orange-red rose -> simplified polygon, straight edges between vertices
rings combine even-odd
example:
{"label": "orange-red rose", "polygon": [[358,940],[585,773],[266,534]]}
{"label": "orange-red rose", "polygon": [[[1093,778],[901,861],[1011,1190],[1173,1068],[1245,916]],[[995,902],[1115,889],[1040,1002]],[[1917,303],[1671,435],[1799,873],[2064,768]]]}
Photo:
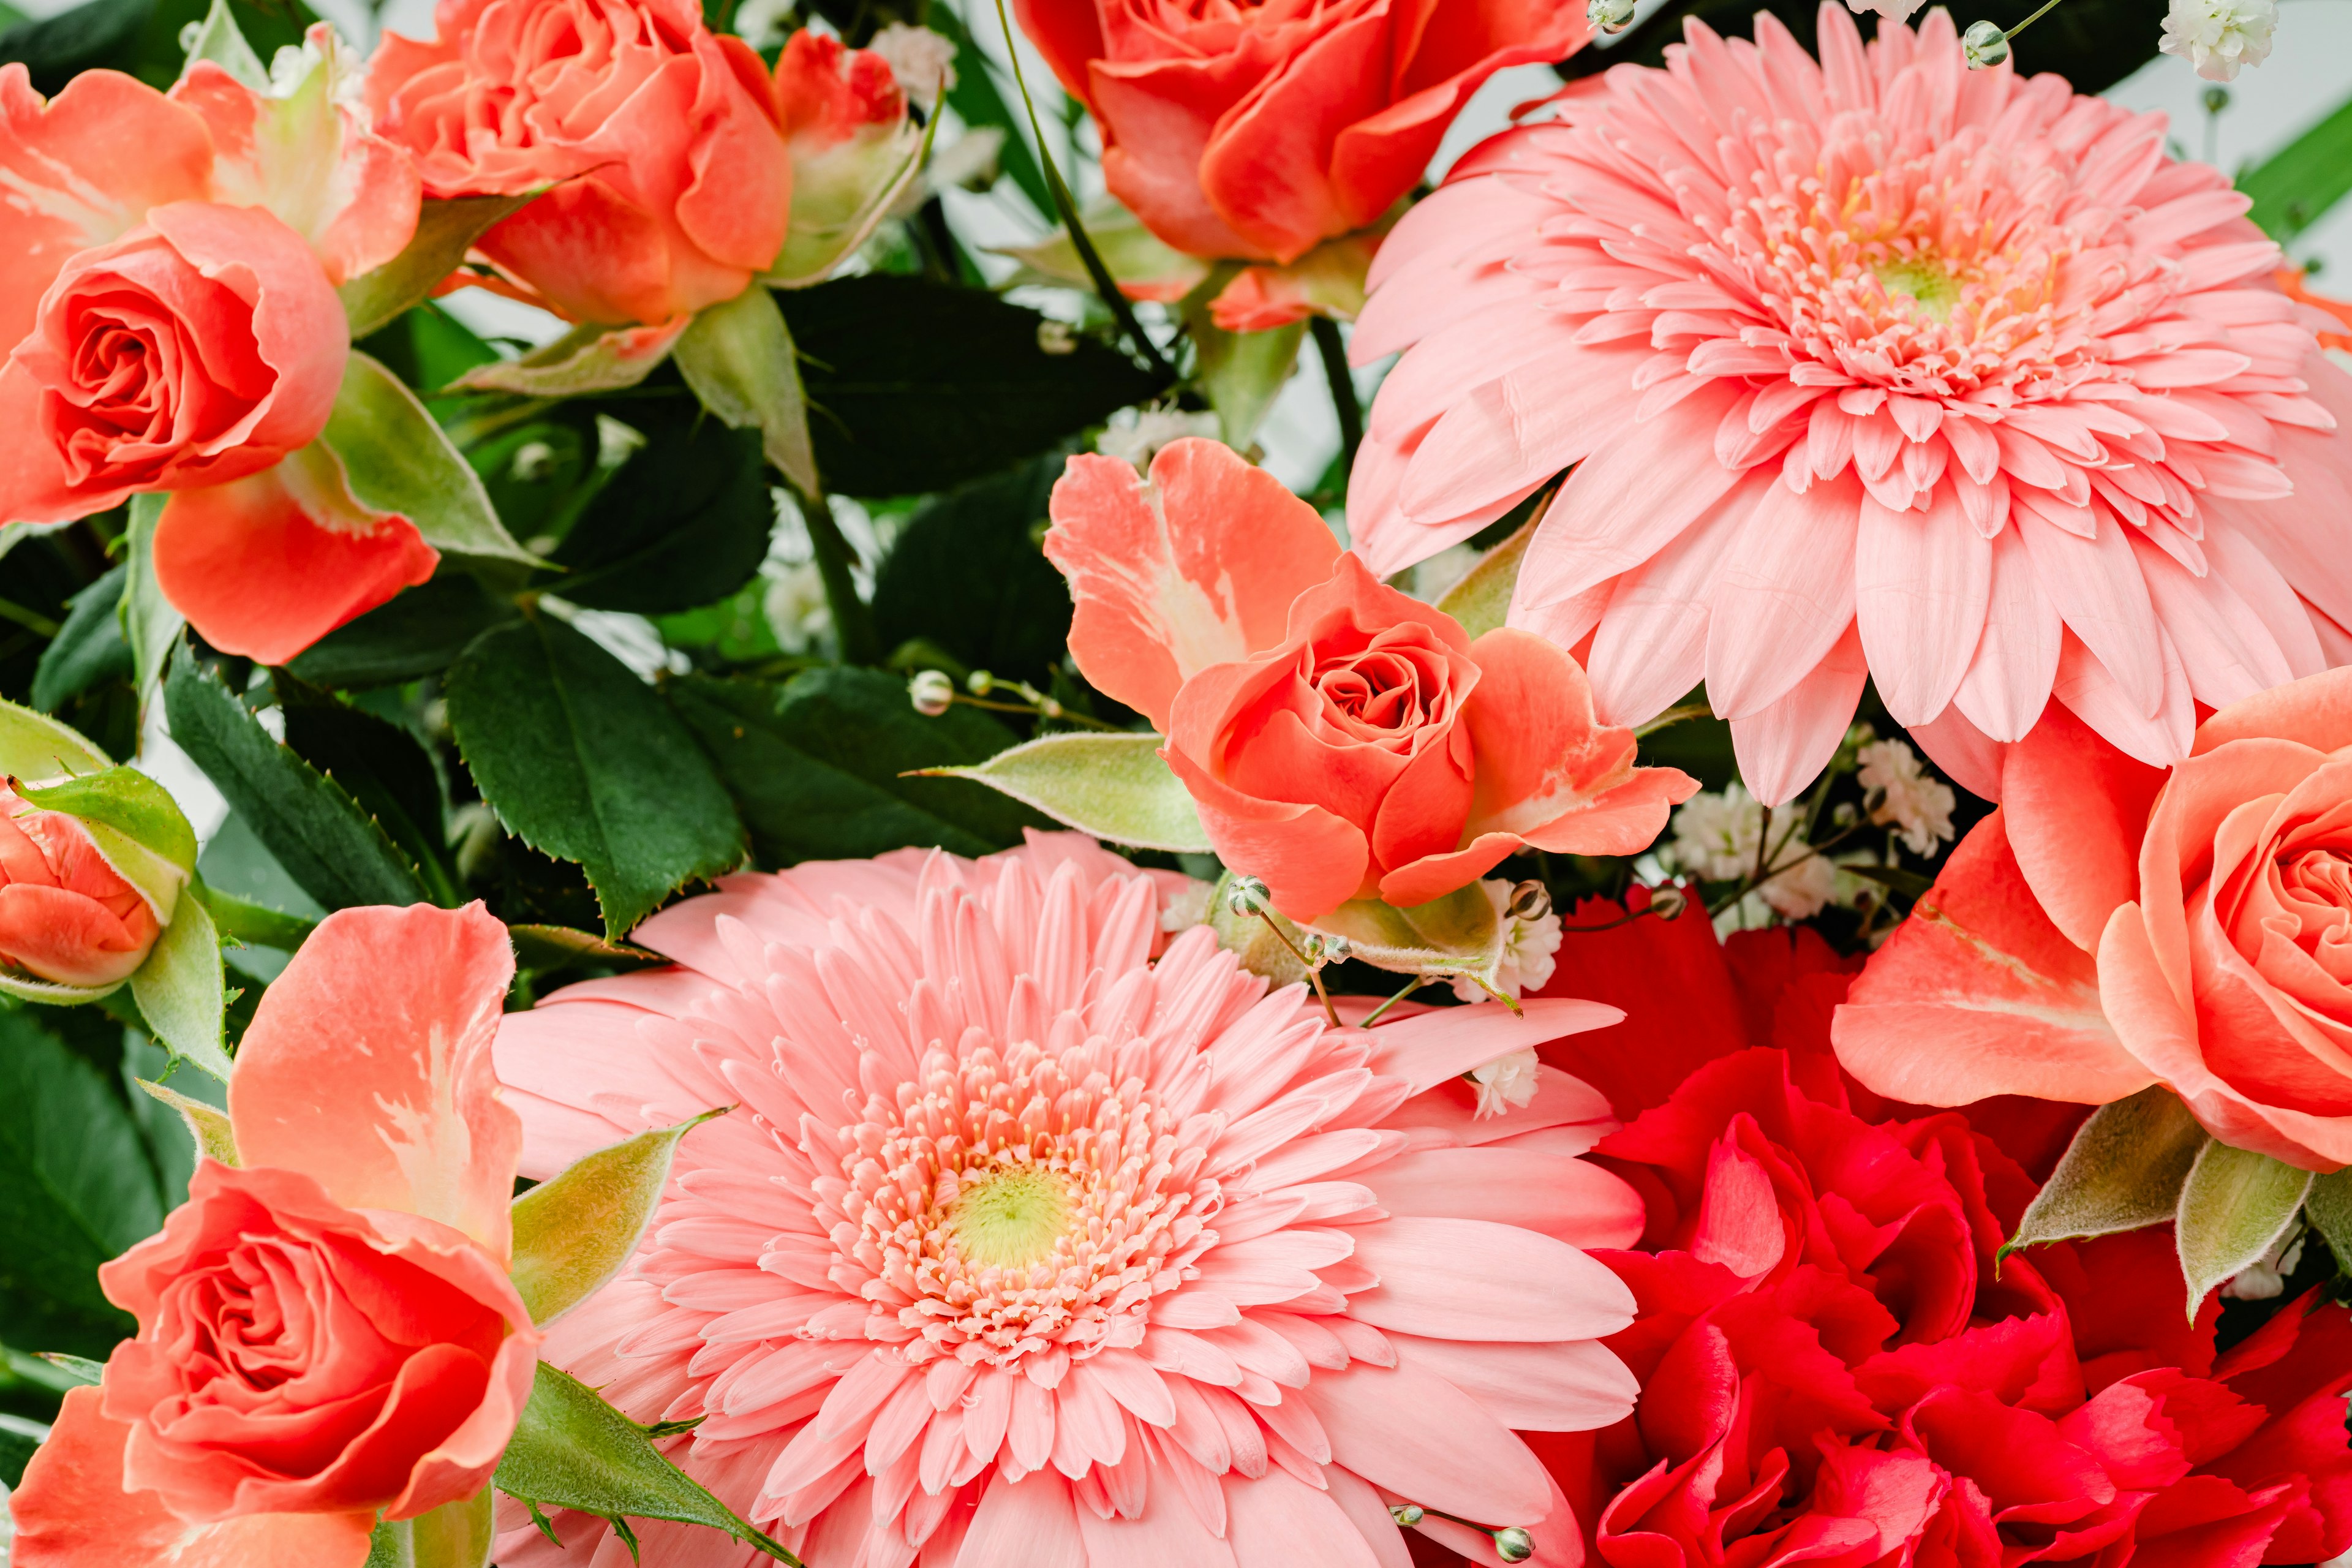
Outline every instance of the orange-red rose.
{"label": "orange-red rose", "polygon": [[0,961],[51,983],[81,987],[110,986],[128,978],[143,963],[160,933],[157,920],[142,896],[103,858],[80,822],[61,814],[31,809],[14,791],[0,784]]}
{"label": "orange-red rose", "polygon": [[1565,58],[1588,37],[1583,5],[1553,0],[1283,0],[1237,5],[1195,0],[1017,0],[1021,23],[1067,89],[1093,110],[1104,140],[1103,171],[1110,191],[1166,243],[1192,256],[1292,261],[1322,240],[1370,226],[1423,177],[1452,119],[1488,76],[1507,65]]}

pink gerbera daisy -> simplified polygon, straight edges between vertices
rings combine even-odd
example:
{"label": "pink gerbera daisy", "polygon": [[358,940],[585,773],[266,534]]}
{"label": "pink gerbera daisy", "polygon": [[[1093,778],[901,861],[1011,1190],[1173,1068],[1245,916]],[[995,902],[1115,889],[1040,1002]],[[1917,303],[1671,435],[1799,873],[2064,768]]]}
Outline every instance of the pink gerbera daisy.
{"label": "pink gerbera daisy", "polygon": [[[1622,1180],[1576,1157],[1614,1123],[1596,1091],[1546,1068],[1531,1104],[1482,1119],[1465,1072],[1619,1013],[1582,1001],[1433,1010],[1370,1030],[1329,1027],[1298,985],[1271,993],[1198,926],[1165,944],[1154,879],[1073,835],[976,862],[918,851],[749,877],[664,911],[637,933],[677,966],[573,987],[505,1022],[497,1063],[526,1130],[525,1171],[551,1171],[582,1152],[721,1104],[740,1109],[690,1137],[633,1271],[551,1328],[546,1353],[642,1420],[703,1418],[675,1457],[722,1497],[823,1568],[1404,1568],[1394,1504],[1427,1509],[1419,1528],[1483,1562],[1499,1561],[1483,1528],[1527,1528],[1539,1563],[1580,1561],[1578,1522],[1518,1430],[1602,1427],[1630,1409],[1633,1383],[1597,1338],[1631,1321],[1632,1296],[1580,1247],[1627,1244],[1642,1228],[1641,1201]],[[511,1515],[497,1557],[508,1568],[621,1564],[628,1548],[598,1519],[558,1514],[555,1546]],[[708,1531],[654,1524],[643,1531],[646,1567],[746,1568],[756,1559]]]}
{"label": "pink gerbera daisy", "polygon": [[1916,35],[1890,19],[1867,48],[1843,6],[1822,5],[1818,64],[1768,15],[1750,41],[1722,38],[1694,19],[1663,70],[1623,66],[1560,95],[1556,117],[1485,142],[1385,242],[1353,348],[1363,360],[1408,348],[1377,398],[1349,499],[1357,542],[1377,571],[1391,572],[1476,531],[1575,464],[1527,552],[1511,617],[1584,656],[1603,721],[1642,723],[1704,680],[1756,795],[1777,804],[1805,785],[1835,750],[1868,677],[1895,717],[1970,788],[1996,789],[1998,746],[2023,736],[2053,696],[2122,749],[2158,765],[2186,754],[2197,701],[2218,707],[2352,655],[2352,443],[2331,432],[2352,413],[2352,384],[2319,354],[2305,310],[2272,284],[2277,256],[2219,172],[2165,156],[2165,119],[2072,93],[2061,78],[1967,69],[1948,16],[1931,12]]}

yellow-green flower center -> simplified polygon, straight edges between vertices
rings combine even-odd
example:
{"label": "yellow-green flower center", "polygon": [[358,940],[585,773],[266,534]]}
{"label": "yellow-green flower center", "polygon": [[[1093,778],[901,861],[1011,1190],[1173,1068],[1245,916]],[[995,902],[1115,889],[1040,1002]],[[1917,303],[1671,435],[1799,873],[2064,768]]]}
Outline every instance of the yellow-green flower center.
{"label": "yellow-green flower center", "polygon": [[1960,284],[1944,266],[1922,258],[1890,259],[1874,268],[1883,289],[1890,296],[1900,294],[1911,298],[1920,314],[1938,322],[1948,322],[1953,307],[1959,301]]}
{"label": "yellow-green flower center", "polygon": [[1068,1181],[1057,1173],[1013,1167],[984,1175],[963,1186],[954,1204],[950,1222],[957,1247],[967,1262],[983,1268],[1024,1268],[1047,1259],[1070,1223],[1073,1205]]}

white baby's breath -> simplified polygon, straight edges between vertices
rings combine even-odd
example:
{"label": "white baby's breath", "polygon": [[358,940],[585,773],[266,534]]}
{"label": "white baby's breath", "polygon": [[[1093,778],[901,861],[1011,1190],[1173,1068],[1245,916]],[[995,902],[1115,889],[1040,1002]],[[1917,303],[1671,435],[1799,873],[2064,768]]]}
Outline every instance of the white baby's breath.
{"label": "white baby's breath", "polygon": [[2160,50],[2189,60],[2200,77],[2221,83],[2233,80],[2242,66],[2259,65],[2268,57],[2278,16],[2274,0],[2171,0],[2159,41]]}

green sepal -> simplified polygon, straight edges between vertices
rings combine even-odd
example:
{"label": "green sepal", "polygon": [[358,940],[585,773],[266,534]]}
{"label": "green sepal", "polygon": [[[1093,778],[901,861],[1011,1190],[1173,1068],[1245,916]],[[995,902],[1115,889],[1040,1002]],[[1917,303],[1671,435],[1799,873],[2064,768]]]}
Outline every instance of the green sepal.
{"label": "green sepal", "polygon": [[2080,1128],[2052,1174],[2022,1215],[2016,1232],[1999,1251],[2000,1258],[2023,1247],[2056,1240],[2086,1238],[2146,1227],[2174,1218],[2190,1169],[2209,1138],[2177,1095],[2159,1084],[2098,1109]]}
{"label": "green sepal", "polygon": [[2329,1247],[2336,1259],[2339,1275],[2352,1275],[2352,1166],[2337,1172],[2315,1176],[2305,1196],[2305,1215]]}
{"label": "green sepal", "polygon": [[456,554],[544,564],[513,539],[499,518],[484,483],[414,395],[385,365],[356,350],[349,356],[341,390],[320,440],[340,461],[352,498],[373,511],[404,516],[429,545]]}
{"label": "green sepal", "polygon": [[541,1362],[537,1368],[531,1396],[495,1474],[497,1489],[540,1510],[570,1509],[618,1521],[628,1516],[711,1527],[784,1564],[800,1563],[792,1552],[739,1516],[662,1455],[642,1429],[572,1375]]}
{"label": "green sepal", "polygon": [[715,1109],[677,1125],[651,1131],[588,1155],[514,1201],[511,1279],[535,1323],[544,1326],[585,1299],[617,1274],[635,1252],[668,1182],[677,1144],[687,1132],[732,1108]]}
{"label": "green sepal", "polygon": [[1196,347],[1193,379],[1219,418],[1223,441],[1237,450],[1246,450],[1294,368],[1307,329],[1303,321],[1262,331],[1234,333],[1215,326],[1208,305],[1239,270],[1239,264],[1223,262],[1181,305],[1187,332]]}
{"label": "green sepal", "polygon": [[518,359],[480,365],[467,371],[453,385],[460,389],[503,392],[531,397],[562,397],[635,387],[667,358],[687,323],[681,321],[673,328],[615,328],[591,323],[577,327],[546,345]]}
{"label": "green sepal", "polygon": [[355,342],[378,331],[404,312],[432,296],[433,290],[458,267],[476,238],[530,200],[533,193],[509,196],[480,196],[424,201],[414,237],[394,259],[341,285],[338,290]]}
{"label": "green sepal", "polygon": [[1403,909],[1375,899],[1352,900],[1310,923],[1313,931],[1347,939],[1355,957],[1381,969],[1428,978],[1467,978],[1492,984],[1503,953],[1507,929],[1482,882],[1475,880],[1442,898]]}
{"label": "green sepal", "polygon": [[1527,549],[1544,513],[1540,509],[1528,522],[1489,551],[1463,577],[1436,600],[1434,607],[1454,618],[1472,639],[1505,626]]}
{"label": "green sepal", "polygon": [[244,37],[226,0],[214,0],[205,19],[188,29],[182,37],[186,54],[181,75],[184,80],[188,68],[200,60],[208,60],[219,66],[242,85],[257,93],[268,94],[271,85],[268,67]]}
{"label": "green sepal", "polygon": [[13,777],[10,784],[30,805],[78,819],[108,865],[139,891],[161,926],[172,923],[196,858],[195,835],[171,795],[152,778],[128,766],[111,766],[41,784]]}
{"label": "green sepal", "polygon": [[471,1498],[454,1501],[407,1521],[379,1522],[372,1535],[366,1568],[487,1568],[494,1542],[495,1525],[492,1489],[487,1485]]}
{"label": "green sepal", "polygon": [[2187,1310],[2192,1323],[2206,1294],[2215,1287],[2263,1258],[2293,1225],[2313,1181],[2313,1173],[2265,1155],[2209,1141],[2197,1157],[2180,1190],[2175,1218],[2177,1247],[2188,1292]]}
{"label": "green sepal", "polygon": [[1213,851],[1190,793],[1159,754],[1165,740],[1155,734],[1060,732],[1041,736],[976,764],[916,770],[910,776],[958,777],[982,784],[1093,837],[1137,847],[1183,853],[1206,853]]}
{"label": "green sepal", "polygon": [[41,781],[100,772],[112,766],[111,759],[77,731],[58,721],[5,700],[0,700],[0,776]]}
{"label": "green sepal", "polygon": [[135,1080],[143,1092],[180,1115],[200,1155],[229,1167],[241,1165],[232,1123],[224,1110],[181,1094],[163,1085],[143,1079]]}
{"label": "green sepal", "polygon": [[175,1058],[184,1058],[215,1078],[226,1082],[232,1067],[225,1047],[226,987],[219,937],[208,910],[199,898],[181,899],[175,917],[164,927],[149,956],[130,979],[132,996],[157,1041]]}
{"label": "green sepal", "polygon": [[793,339],[781,310],[768,288],[755,283],[733,299],[698,311],[672,351],[680,374],[705,407],[732,429],[759,428],[764,455],[804,496],[817,493],[819,481],[808,419],[808,406]]}

